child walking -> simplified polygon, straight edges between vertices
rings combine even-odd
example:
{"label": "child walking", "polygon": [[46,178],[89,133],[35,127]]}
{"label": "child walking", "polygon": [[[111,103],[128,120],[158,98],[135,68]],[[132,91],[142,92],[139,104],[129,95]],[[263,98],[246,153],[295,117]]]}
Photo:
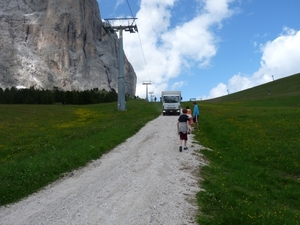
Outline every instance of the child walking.
{"label": "child walking", "polygon": [[179,116],[177,124],[177,128],[180,138],[180,142],[179,151],[182,152],[182,144],[184,144],[184,150],[186,150],[189,148],[186,145],[188,138],[188,132],[189,126],[188,121],[189,123],[189,118],[187,114],[186,115],[187,111],[185,108],[181,110],[183,114],[182,114]]}
{"label": "child walking", "polygon": [[192,111],[191,110],[189,107],[190,106],[186,106],[187,113],[186,111],[186,113],[189,118],[188,126],[189,124],[188,128],[189,126],[188,133],[189,135],[191,132],[191,127],[193,126],[191,126],[193,123]]}

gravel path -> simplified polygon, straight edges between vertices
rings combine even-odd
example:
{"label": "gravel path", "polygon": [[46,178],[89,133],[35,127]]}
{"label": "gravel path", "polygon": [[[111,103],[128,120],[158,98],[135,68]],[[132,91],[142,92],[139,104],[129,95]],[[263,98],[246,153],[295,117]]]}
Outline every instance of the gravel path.
{"label": "gravel path", "polygon": [[41,191],[15,204],[0,208],[0,225],[48,225],[77,224],[92,225],[98,224],[105,225],[156,225],[160,224],[167,225],[189,225],[196,224],[194,220],[197,209],[195,195],[200,189],[198,184],[199,180],[199,168],[204,162],[201,158],[201,154],[194,150],[199,150],[200,146],[192,143],[192,135],[189,134],[188,149],[180,153],[178,149],[179,138],[176,131],[177,116],[159,116],[158,118],[150,122],[136,134],[98,160],[94,161],[84,168],[75,171],[64,178],[50,185]]}

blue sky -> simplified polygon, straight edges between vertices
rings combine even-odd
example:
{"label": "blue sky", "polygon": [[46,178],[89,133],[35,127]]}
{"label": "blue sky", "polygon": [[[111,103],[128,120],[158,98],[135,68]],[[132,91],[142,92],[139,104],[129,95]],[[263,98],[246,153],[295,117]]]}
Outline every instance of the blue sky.
{"label": "blue sky", "polygon": [[[204,99],[209,99],[229,94],[294,74],[300,72],[300,0],[161,0],[98,0],[102,19],[123,17],[132,17],[131,12],[138,18],[136,22],[139,30],[138,34],[125,32],[123,41],[125,53],[135,70],[137,77],[136,95],[144,98],[146,94],[146,89],[142,81],[151,81],[152,85],[148,85],[148,91],[153,93],[158,99],[162,90],[182,90],[183,101],[191,98]],[[121,25],[117,21],[115,25]]]}

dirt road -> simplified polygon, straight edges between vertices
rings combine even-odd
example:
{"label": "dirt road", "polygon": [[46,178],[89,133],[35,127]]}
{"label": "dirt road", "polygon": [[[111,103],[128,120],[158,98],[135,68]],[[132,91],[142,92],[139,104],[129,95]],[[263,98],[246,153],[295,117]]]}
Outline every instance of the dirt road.
{"label": "dirt road", "polygon": [[188,149],[180,153],[178,149],[179,138],[176,131],[177,116],[159,116],[158,118],[150,122],[135,135],[99,159],[91,163],[86,167],[73,172],[66,177],[50,185],[43,190],[15,204],[0,208],[0,225],[50,225],[77,224],[92,225],[98,224],[105,225],[156,225],[160,224],[167,225],[190,225],[195,224],[194,219],[197,208],[194,195],[199,191],[199,166],[204,163],[199,153],[195,151],[200,149],[199,145],[190,142],[193,136],[189,134]]}

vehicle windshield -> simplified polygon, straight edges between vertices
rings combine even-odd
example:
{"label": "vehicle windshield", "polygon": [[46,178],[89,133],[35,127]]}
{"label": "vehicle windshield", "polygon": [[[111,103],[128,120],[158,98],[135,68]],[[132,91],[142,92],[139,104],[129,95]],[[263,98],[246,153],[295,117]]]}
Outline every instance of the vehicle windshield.
{"label": "vehicle windshield", "polygon": [[167,103],[179,103],[179,96],[164,96],[163,99],[164,102]]}

